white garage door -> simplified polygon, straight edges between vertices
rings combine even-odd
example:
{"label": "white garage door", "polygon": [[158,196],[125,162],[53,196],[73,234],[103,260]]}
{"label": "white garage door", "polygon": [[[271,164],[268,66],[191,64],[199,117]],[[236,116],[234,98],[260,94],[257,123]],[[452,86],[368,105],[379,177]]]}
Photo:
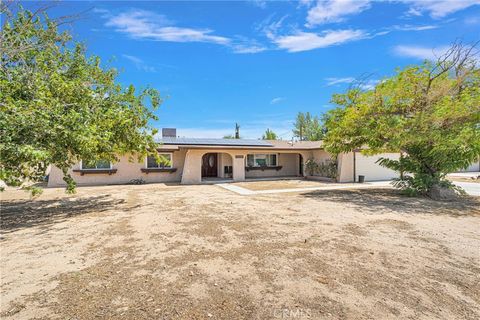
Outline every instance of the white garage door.
{"label": "white garage door", "polygon": [[478,161],[473,163],[467,168],[463,170],[460,171],[464,172],[476,172],[480,171],[480,160]]}
{"label": "white garage door", "polygon": [[381,158],[399,159],[399,154],[395,153],[389,153],[381,154],[373,156],[367,156],[357,153],[356,156],[356,168],[357,182],[358,180],[358,175],[365,175],[365,181],[369,181],[388,180],[398,177],[400,175],[396,172],[379,165],[376,161]]}

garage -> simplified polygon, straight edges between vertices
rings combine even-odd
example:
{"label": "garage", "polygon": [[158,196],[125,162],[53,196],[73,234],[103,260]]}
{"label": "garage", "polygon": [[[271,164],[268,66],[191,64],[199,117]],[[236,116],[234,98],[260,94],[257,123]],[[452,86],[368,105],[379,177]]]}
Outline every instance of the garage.
{"label": "garage", "polygon": [[355,153],[355,174],[357,180],[359,175],[365,176],[365,181],[371,181],[390,180],[399,176],[397,172],[384,167],[376,163],[380,158],[387,158],[396,160],[400,158],[398,153],[385,153],[372,156],[367,156],[360,153]]}
{"label": "garage", "polygon": [[479,161],[472,163],[470,166],[463,170],[460,171],[462,172],[479,172],[480,170],[480,159]]}

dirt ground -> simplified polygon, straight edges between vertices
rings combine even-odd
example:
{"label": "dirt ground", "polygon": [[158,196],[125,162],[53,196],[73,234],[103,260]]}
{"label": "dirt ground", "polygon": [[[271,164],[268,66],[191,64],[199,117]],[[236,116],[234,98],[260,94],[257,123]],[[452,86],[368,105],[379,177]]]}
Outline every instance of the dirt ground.
{"label": "dirt ground", "polygon": [[22,191],[7,191],[1,194],[1,301],[0,318],[5,319],[332,319],[480,319],[480,199],[469,198],[461,202],[443,203],[421,198],[406,198],[389,189],[344,190],[246,196],[239,195],[214,185],[190,186],[169,186],[154,184],[137,186],[80,187],[76,196],[65,195],[62,189],[47,189],[38,199],[31,201]]}
{"label": "dirt ground", "polygon": [[267,190],[287,189],[296,188],[302,188],[321,187],[339,185],[338,183],[327,182],[323,181],[308,180],[296,179],[283,179],[279,180],[267,181],[269,180],[262,181],[244,182],[232,183],[234,185],[254,191]]}

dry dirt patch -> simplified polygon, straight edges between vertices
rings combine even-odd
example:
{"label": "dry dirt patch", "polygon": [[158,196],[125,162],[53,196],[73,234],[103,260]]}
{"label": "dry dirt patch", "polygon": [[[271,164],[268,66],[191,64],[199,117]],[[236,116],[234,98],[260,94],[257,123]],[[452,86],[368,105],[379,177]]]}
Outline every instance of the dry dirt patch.
{"label": "dry dirt patch", "polygon": [[9,191],[2,195],[2,212],[1,317],[7,319],[96,319],[289,319],[393,319],[478,319],[480,315],[479,264],[480,216],[478,199],[468,198],[463,202],[440,203],[420,198],[406,198],[386,189],[348,191],[344,190],[250,196],[237,195],[215,186],[184,186],[142,185],[81,188],[75,197],[64,196],[61,189],[47,189],[38,200],[28,201],[25,194]]}
{"label": "dry dirt patch", "polygon": [[253,181],[234,183],[232,184],[234,185],[254,191],[269,190],[287,189],[296,188],[300,188],[323,187],[328,186],[341,185],[335,183],[329,182],[308,180],[298,179],[284,179],[286,180],[263,181]]}

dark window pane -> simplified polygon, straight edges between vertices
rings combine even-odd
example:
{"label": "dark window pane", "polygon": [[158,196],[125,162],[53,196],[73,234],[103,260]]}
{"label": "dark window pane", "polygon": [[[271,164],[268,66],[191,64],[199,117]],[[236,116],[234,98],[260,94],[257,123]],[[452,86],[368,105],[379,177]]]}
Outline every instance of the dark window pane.
{"label": "dark window pane", "polygon": [[155,157],[151,156],[148,156],[147,159],[147,168],[156,168],[158,167],[158,163],[156,161]]}
{"label": "dark window pane", "polygon": [[171,154],[160,154],[161,162],[160,160],[159,167],[164,168],[170,168],[172,167]]}
{"label": "dark window pane", "polygon": [[99,169],[110,169],[110,162],[106,160],[98,160],[96,163],[96,168]]}
{"label": "dark window pane", "polygon": [[247,166],[252,167],[250,166],[254,166],[254,155],[250,154],[248,154],[247,157]]}
{"label": "dark window pane", "polygon": [[269,163],[269,166],[277,166],[277,155],[275,154],[271,154],[269,158],[270,158],[269,161],[270,159]]}
{"label": "dark window pane", "polygon": [[95,161],[82,161],[82,169],[94,169],[96,168]]}

